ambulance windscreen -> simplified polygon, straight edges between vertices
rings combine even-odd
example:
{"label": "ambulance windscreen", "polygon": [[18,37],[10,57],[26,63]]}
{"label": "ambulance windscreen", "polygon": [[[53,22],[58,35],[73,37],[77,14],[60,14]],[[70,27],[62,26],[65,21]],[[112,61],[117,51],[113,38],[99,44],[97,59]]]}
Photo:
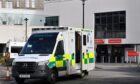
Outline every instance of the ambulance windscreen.
{"label": "ambulance windscreen", "polygon": [[20,54],[52,54],[52,52],[53,52],[56,41],[56,40],[58,33],[41,33],[37,34],[33,34],[29,39],[25,46],[22,50]]}

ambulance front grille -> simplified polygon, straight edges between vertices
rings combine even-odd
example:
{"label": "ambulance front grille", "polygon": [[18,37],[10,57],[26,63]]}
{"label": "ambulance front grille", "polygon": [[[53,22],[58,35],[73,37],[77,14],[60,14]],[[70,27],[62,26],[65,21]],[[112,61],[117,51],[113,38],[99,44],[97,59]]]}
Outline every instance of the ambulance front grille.
{"label": "ambulance front grille", "polygon": [[37,63],[33,62],[16,62],[16,65],[15,66],[18,73],[23,74],[29,74],[34,73],[37,67]]}

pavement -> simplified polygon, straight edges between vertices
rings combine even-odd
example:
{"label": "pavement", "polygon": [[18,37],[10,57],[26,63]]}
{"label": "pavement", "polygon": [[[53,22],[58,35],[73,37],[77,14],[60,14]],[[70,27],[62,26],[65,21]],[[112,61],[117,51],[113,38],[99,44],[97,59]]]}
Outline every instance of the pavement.
{"label": "pavement", "polygon": [[[0,81],[5,79],[6,77],[7,67],[2,65],[0,65]],[[10,70],[9,74],[11,77],[11,67],[9,67],[9,72]]]}
{"label": "pavement", "polygon": [[5,74],[6,69],[7,68],[1,65],[0,66],[0,79],[4,77],[6,73]]}
{"label": "pavement", "polygon": [[[84,78],[83,79],[72,76],[73,77],[60,77],[60,80],[55,84],[73,84],[71,83],[78,84],[140,84],[140,67],[137,66],[137,64],[116,64],[114,63],[110,64],[106,63],[102,64],[103,63],[97,63],[96,65],[96,69],[90,72],[88,76]],[[34,79],[36,80],[28,80],[24,83],[27,84],[47,84],[42,81],[43,80],[38,80]],[[16,84],[16,81],[15,83],[14,79],[11,81],[5,81],[1,79],[0,80],[0,84]],[[3,66],[0,66],[0,74],[1,74],[0,76],[3,77],[5,72],[5,69]],[[3,68],[4,70],[2,70]]]}

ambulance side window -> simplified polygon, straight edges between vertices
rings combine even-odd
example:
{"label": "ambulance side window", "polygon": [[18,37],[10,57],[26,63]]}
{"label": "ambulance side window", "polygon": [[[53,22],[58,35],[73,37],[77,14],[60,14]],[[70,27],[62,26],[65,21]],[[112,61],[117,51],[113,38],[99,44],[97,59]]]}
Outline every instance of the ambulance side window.
{"label": "ambulance side window", "polygon": [[64,45],[63,41],[59,41],[57,46],[56,49],[55,56],[65,55],[64,54]]}
{"label": "ambulance side window", "polygon": [[89,43],[89,35],[87,35],[87,43]]}
{"label": "ambulance side window", "polygon": [[83,35],[83,45],[86,46],[86,35]]}

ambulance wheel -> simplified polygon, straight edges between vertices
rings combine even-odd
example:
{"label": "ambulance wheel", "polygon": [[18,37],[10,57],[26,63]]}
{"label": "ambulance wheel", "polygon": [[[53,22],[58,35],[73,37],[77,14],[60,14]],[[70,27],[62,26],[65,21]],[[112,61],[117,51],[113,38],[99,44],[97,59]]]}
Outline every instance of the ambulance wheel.
{"label": "ambulance wheel", "polygon": [[26,79],[16,78],[15,79],[16,83],[19,84],[24,84],[25,80]]}
{"label": "ambulance wheel", "polygon": [[81,75],[80,73],[80,78],[84,78],[85,77],[88,75],[88,71],[82,71]]}
{"label": "ambulance wheel", "polygon": [[49,82],[51,84],[55,84],[56,81],[58,77],[58,74],[56,70],[51,70],[51,72]]}

